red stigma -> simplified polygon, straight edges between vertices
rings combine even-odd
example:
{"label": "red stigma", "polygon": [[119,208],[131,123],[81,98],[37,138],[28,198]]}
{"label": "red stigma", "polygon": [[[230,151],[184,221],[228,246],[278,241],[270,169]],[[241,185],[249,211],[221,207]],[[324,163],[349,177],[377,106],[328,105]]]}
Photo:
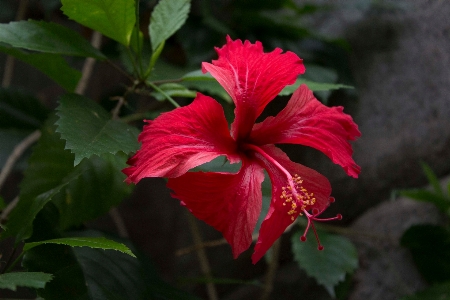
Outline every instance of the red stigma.
{"label": "red stigma", "polygon": [[[316,240],[318,244],[318,250],[321,251],[325,248],[321,245],[319,237],[313,221],[317,221],[322,222],[336,220],[342,220],[342,214],[338,214],[334,217],[321,219],[317,217],[326,209],[326,207],[321,211],[320,211],[316,208],[312,208],[311,213],[307,212],[304,208],[303,212],[307,218],[308,222],[305,230],[303,234],[300,238],[301,241],[304,242],[306,241],[306,236],[309,229],[311,226],[316,239]],[[330,203],[336,202],[334,197],[330,197],[329,199]]]}

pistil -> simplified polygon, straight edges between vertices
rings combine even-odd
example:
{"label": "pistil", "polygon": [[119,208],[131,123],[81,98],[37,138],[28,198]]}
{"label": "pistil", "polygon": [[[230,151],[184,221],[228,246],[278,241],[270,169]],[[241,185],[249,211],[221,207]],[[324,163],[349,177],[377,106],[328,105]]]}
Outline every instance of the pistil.
{"label": "pistil", "polygon": [[310,193],[302,186],[303,180],[297,173],[293,176],[280,164],[262,149],[256,145],[246,144],[243,146],[258,153],[285,175],[288,185],[282,188],[280,198],[284,200],[283,206],[290,205],[291,207],[287,214],[291,216],[291,221],[295,220],[297,216],[301,216],[303,214],[307,217],[308,222],[304,232],[300,239],[302,242],[306,241],[306,234],[311,227],[313,231],[318,244],[318,250],[322,250],[325,248],[321,244],[317,231],[314,225],[314,221],[324,222],[342,219],[342,215],[338,213],[335,217],[329,218],[318,218],[319,215],[323,213],[328,206],[335,201],[335,197],[330,197],[328,205],[320,211],[316,208],[313,208],[309,214],[308,207],[313,206],[316,202],[316,198],[314,197],[314,193]]}

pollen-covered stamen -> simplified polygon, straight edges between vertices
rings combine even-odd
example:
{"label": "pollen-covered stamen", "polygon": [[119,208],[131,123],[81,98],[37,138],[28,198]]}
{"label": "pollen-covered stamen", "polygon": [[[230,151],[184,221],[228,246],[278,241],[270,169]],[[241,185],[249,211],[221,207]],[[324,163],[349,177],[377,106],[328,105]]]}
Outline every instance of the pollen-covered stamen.
{"label": "pollen-covered stamen", "polygon": [[288,215],[290,215],[293,222],[297,216],[303,214],[300,212],[305,211],[306,207],[314,205],[316,201],[316,198],[314,198],[314,193],[309,193],[302,185],[303,181],[301,177],[296,174],[290,178],[288,186],[282,188],[280,198],[284,200],[283,206],[290,205],[291,209],[288,211]]}
{"label": "pollen-covered stamen", "polygon": [[[308,219],[307,227],[306,228],[303,234],[300,238],[301,241],[306,241],[306,236],[308,231],[311,226],[318,244],[318,250],[322,250],[325,248],[321,245],[320,240],[318,234],[314,225],[313,221],[320,221],[320,222],[336,220],[341,220],[343,215],[339,214],[338,213],[335,217],[322,219],[318,218],[319,215],[324,211],[325,211],[326,207],[321,211],[320,211],[316,208],[312,209],[312,214],[308,213],[304,208],[303,212]],[[335,202],[335,198],[331,197],[329,199],[329,204]]]}
{"label": "pollen-covered stamen", "polygon": [[[302,185],[303,181],[301,177],[296,174],[293,177],[288,171],[261,148],[255,145],[249,144],[245,144],[243,147],[254,151],[259,154],[270,163],[282,172],[286,177],[288,185],[282,188],[280,198],[284,200],[283,206],[291,206],[287,213],[290,217],[291,221],[294,221],[296,217],[304,213],[308,219],[308,224],[301,238],[302,241],[306,241],[306,235],[310,227],[312,227],[317,241],[319,250],[323,250],[323,246],[321,244],[316,230],[313,221],[322,221],[341,220],[343,215],[338,214],[336,217],[323,219],[319,219],[318,216],[324,211],[326,207],[321,211],[316,208],[312,209],[311,214],[307,211],[311,206],[315,204],[316,200],[313,193],[309,193]],[[335,201],[334,197],[329,197],[329,204]]]}

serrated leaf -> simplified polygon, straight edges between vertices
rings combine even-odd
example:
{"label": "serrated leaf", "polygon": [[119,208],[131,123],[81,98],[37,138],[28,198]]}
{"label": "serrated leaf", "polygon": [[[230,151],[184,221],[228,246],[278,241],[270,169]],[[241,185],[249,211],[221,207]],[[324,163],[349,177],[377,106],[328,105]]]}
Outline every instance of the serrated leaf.
{"label": "serrated leaf", "polygon": [[97,31],[126,46],[130,44],[131,35],[136,21],[135,10],[135,0],[61,0],[63,13],[73,20],[81,24]]}
{"label": "serrated leaf", "polygon": [[415,225],[411,227],[405,232],[401,238],[401,245],[409,249],[410,250],[414,261],[422,276],[430,283],[436,283],[450,281],[450,232],[448,229],[435,225],[428,225]]}
{"label": "serrated leaf", "polygon": [[402,300],[449,300],[450,298],[450,281],[441,284],[437,284],[430,287],[413,295],[407,296],[400,299]]}
{"label": "serrated leaf", "polygon": [[51,199],[57,208],[60,216],[59,221],[60,228],[63,230],[80,225],[84,222],[94,219],[108,212],[114,206],[118,205],[126,197],[131,193],[134,185],[129,185],[124,182],[126,176],[121,171],[126,165],[127,155],[124,154],[120,155],[105,154],[100,157],[94,156],[89,159],[83,160],[79,166],[86,170],[75,180],[71,182],[58,194]]}
{"label": "serrated leaf", "polygon": [[42,21],[29,20],[25,21],[11,22],[7,24],[0,24],[0,41],[12,45],[13,47],[42,52],[49,53],[73,56],[80,56],[104,59],[105,57],[101,52],[96,49],[85,39],[76,32],[64,26],[54,23]]}
{"label": "serrated leaf", "polygon": [[18,285],[19,286],[33,288],[44,288],[47,282],[53,279],[53,275],[40,272],[15,272],[13,273],[6,273],[0,275],[0,289],[8,289],[16,291]]}
{"label": "serrated leaf", "polygon": [[[24,256],[23,264],[27,269],[35,271],[43,271],[55,274],[54,280],[47,285],[44,290],[39,290],[38,294],[48,300],[60,300],[97,299],[114,300],[121,299],[125,300],[168,299],[174,300],[193,299],[198,299],[172,287],[161,280],[152,266],[139,255],[137,259],[117,251],[106,251],[99,249],[84,247],[67,248],[63,246],[48,244],[27,251]],[[72,233],[79,236],[94,237],[101,237],[100,233],[93,231]]]}
{"label": "serrated leaf", "polygon": [[115,250],[129,255],[133,257],[137,257],[131,252],[131,250],[123,244],[107,239],[103,237],[71,237],[69,238],[62,238],[43,241],[38,242],[26,243],[23,248],[24,252],[29,250],[37,246],[45,244],[55,244],[66,245],[72,247],[85,247],[96,248],[106,250]]}
{"label": "serrated leaf", "polygon": [[127,153],[136,151],[139,147],[137,137],[139,133],[137,129],[117,120],[111,120],[109,113],[105,111],[102,107],[93,101],[85,97],[74,94],[65,94],[60,99],[60,104],[57,108],[59,119],[55,124],[58,126],[57,131],[66,142],[65,148],[71,150],[75,155],[74,166],[78,165],[83,158],[88,158],[95,154],[99,156],[105,153],[115,154],[120,151]]}
{"label": "serrated leaf", "polygon": [[73,91],[81,77],[81,72],[70,67],[66,61],[58,54],[44,53],[31,53],[22,51],[22,50],[4,45],[0,45],[0,52],[2,52],[12,56],[34,67],[46,75],[66,90],[69,91]]}
{"label": "serrated leaf", "polygon": [[49,112],[40,102],[36,97],[21,91],[13,89],[8,89],[0,88],[0,128],[7,128],[28,129],[32,130],[41,127]]}
{"label": "serrated leaf", "polygon": [[154,52],[160,44],[174,34],[185,22],[188,16],[190,8],[190,0],[179,0],[175,1],[171,0],[160,0],[153,10],[150,21],[149,31],[152,47],[152,51]]}
{"label": "serrated leaf", "polygon": [[436,175],[428,164],[421,162],[421,167],[427,178],[429,183],[431,184],[435,193],[442,197],[444,197],[444,194],[439,181]]}
{"label": "serrated leaf", "polygon": [[19,196],[20,200],[9,216],[6,226],[7,230],[3,232],[0,237],[4,239],[8,237],[16,237],[16,243],[29,237],[32,232],[32,223],[39,211],[65,186],[84,172],[81,168],[73,169],[73,162],[74,156],[68,150],[64,150],[64,141],[60,139],[59,134],[55,134],[53,124],[55,117],[51,117],[42,128],[42,135],[39,141],[35,147],[28,163],[28,167],[24,175]]}
{"label": "serrated leaf", "polygon": [[433,204],[440,210],[445,213],[447,212],[450,207],[450,203],[449,199],[428,190],[424,189],[415,189],[411,190],[405,190],[399,191],[399,194],[406,197],[419,201],[432,203]]}
{"label": "serrated leaf", "polygon": [[353,273],[358,266],[358,257],[356,249],[352,243],[346,238],[342,236],[334,235],[323,232],[319,232],[321,242],[324,247],[322,251],[318,251],[316,239],[311,231],[310,231],[306,242],[301,242],[300,237],[302,233],[298,232],[292,236],[292,249],[294,258],[302,269],[310,276],[316,279],[319,284],[323,285],[333,298],[335,294],[334,288],[339,282],[344,281],[347,273]]}
{"label": "serrated leaf", "polygon": [[340,84],[326,83],[316,82],[305,79],[297,79],[295,83],[292,85],[287,86],[277,95],[282,96],[286,96],[290,95],[295,92],[300,85],[302,84],[306,84],[310,90],[315,91],[326,91],[340,89],[342,88],[347,89],[353,89],[353,87],[351,86]]}

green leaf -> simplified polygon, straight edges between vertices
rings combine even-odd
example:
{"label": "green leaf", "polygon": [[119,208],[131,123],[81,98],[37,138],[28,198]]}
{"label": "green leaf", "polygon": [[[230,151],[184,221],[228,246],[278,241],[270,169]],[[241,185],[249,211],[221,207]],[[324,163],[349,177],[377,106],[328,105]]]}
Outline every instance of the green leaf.
{"label": "green leaf", "polygon": [[46,75],[66,90],[69,91],[73,91],[81,77],[81,72],[70,67],[64,59],[59,54],[41,53],[30,53],[4,45],[0,45],[0,52],[2,52],[12,56],[34,67]]}
{"label": "green leaf", "polygon": [[41,130],[42,135],[39,141],[35,147],[29,161],[29,166],[25,172],[19,196],[20,200],[9,216],[9,220],[5,227],[8,229],[1,234],[1,239],[14,236],[16,239],[16,243],[28,238],[32,232],[32,223],[39,211],[65,186],[84,172],[81,168],[73,169],[73,162],[74,156],[68,150],[64,150],[64,141],[60,139],[59,134],[55,134],[53,124],[56,118],[54,116],[49,119]]}
{"label": "green leaf", "polygon": [[209,81],[215,81],[215,78],[209,73],[203,73],[201,69],[197,70],[196,70],[186,73],[188,74],[183,75],[181,79],[184,81],[204,81],[202,80]]}
{"label": "green leaf", "polygon": [[61,0],[63,6],[61,9],[69,18],[83,25],[98,31],[116,41],[126,46],[130,44],[131,35],[136,21],[135,10],[135,0]]}
{"label": "green leaf", "polygon": [[[158,86],[164,93],[171,97],[180,97],[191,98],[195,98],[196,94],[196,92],[188,89],[184,86],[179,84],[173,83],[169,83],[165,84],[162,84]],[[166,96],[158,92],[152,92],[151,95],[157,99],[159,101],[164,101],[166,98]]]}
{"label": "green leaf", "polygon": [[11,22],[8,24],[0,24],[0,41],[12,45],[13,47],[42,52],[49,53],[73,56],[80,56],[104,59],[105,57],[101,52],[96,49],[85,39],[76,32],[68,28],[55,23],[40,21],[30,20],[26,21]]}
{"label": "green leaf", "polygon": [[39,128],[43,123],[47,117],[49,111],[42,105],[38,99],[31,95],[18,90],[0,88],[0,128],[10,128],[27,129],[31,130]]}
{"label": "green leaf", "polygon": [[[421,162],[421,166],[429,182],[432,186],[436,194],[437,194],[442,197],[444,197],[444,194],[439,181],[436,175],[430,167],[429,165],[423,162]],[[450,205],[450,200],[449,203]]]}
{"label": "green leaf", "polygon": [[447,212],[450,207],[450,200],[440,195],[425,189],[414,189],[412,190],[405,190],[399,191],[399,194],[406,197],[416,200],[420,201],[427,202],[434,204],[438,209],[445,213]]}
{"label": "green leaf", "polygon": [[297,79],[295,83],[292,85],[287,86],[277,95],[282,96],[286,96],[290,95],[302,84],[306,84],[310,90],[315,91],[326,91],[344,88],[347,89],[353,89],[353,87],[351,86],[341,84],[323,83],[319,82],[315,82],[305,79]]}
{"label": "green leaf", "polygon": [[71,150],[75,155],[74,165],[79,164],[83,158],[88,158],[94,155],[101,155],[105,153],[115,154],[120,151],[127,153],[136,151],[139,147],[137,140],[138,130],[120,121],[110,119],[110,114],[95,102],[85,97],[74,94],[65,94],[60,99],[60,104],[57,108],[59,119],[55,124],[58,126],[57,131],[66,142],[65,148]]}
{"label": "green leaf", "polygon": [[401,298],[401,300],[446,300],[450,299],[450,281],[443,283],[434,285],[428,288],[413,295]]}
{"label": "green leaf", "polygon": [[[52,244],[48,244],[28,250],[24,255],[23,264],[29,270],[46,272],[55,274],[54,280],[46,285],[45,289],[37,292],[47,300],[103,299],[110,300],[122,299],[126,300],[167,299],[176,300],[193,299],[197,298],[180,291],[161,280],[153,266],[142,256],[138,254],[138,259],[118,251],[106,251],[99,249],[84,247],[69,248]],[[100,233],[93,231],[72,233],[78,236],[95,237],[101,237]]]}
{"label": "green leaf", "polygon": [[328,234],[324,232],[319,232],[320,240],[324,247],[322,251],[318,250],[316,241],[313,233],[309,230],[307,241],[302,243],[300,240],[301,232],[298,232],[292,236],[292,250],[294,255],[294,259],[298,262],[299,266],[310,276],[316,279],[318,283],[324,286],[331,296],[335,296],[334,288],[339,282],[344,281],[347,273],[353,273],[358,266],[358,257],[356,249],[352,243],[346,238],[341,236]]}
{"label": "green leaf", "polygon": [[127,155],[123,154],[121,155],[104,154],[100,157],[94,156],[89,159],[84,160],[78,166],[86,170],[76,179],[71,182],[59,193],[52,198],[52,202],[57,207],[60,216],[59,221],[60,228],[63,230],[80,225],[84,222],[94,219],[108,212],[112,207],[117,205],[130,194],[134,187],[133,185],[129,185],[124,182],[126,176],[121,171],[126,165]]}
{"label": "green leaf", "polygon": [[450,232],[448,229],[435,225],[430,225],[415,225],[409,228],[403,235],[401,239],[401,245],[409,249],[410,250],[417,267],[424,278],[430,283],[438,283],[448,281],[450,281]]}
{"label": "green leaf", "polygon": [[107,239],[104,237],[71,237],[69,238],[62,238],[43,241],[38,242],[26,243],[23,248],[24,252],[29,250],[37,246],[44,244],[55,244],[66,245],[72,247],[85,247],[96,248],[106,250],[115,250],[129,255],[133,257],[137,257],[131,252],[131,250],[123,244]]}
{"label": "green leaf", "polygon": [[205,92],[210,94],[214,96],[217,96],[223,99],[229,103],[233,103],[231,98],[221,85],[217,82],[215,78],[210,75],[209,73],[203,74],[201,70],[196,70],[186,74],[182,76],[182,80],[181,84],[189,88]]}
{"label": "green leaf", "polygon": [[130,40],[130,46],[132,50],[136,53],[141,53],[142,51],[143,46],[144,42],[144,36],[142,32],[134,27],[132,33]]}
{"label": "green leaf", "polygon": [[47,282],[53,279],[53,275],[40,272],[15,272],[13,273],[6,273],[0,275],[0,289],[8,289],[16,291],[18,285],[19,286],[33,288],[44,288]]}
{"label": "green leaf", "polygon": [[149,30],[153,53],[157,49],[159,45],[175,33],[185,22],[188,16],[190,8],[190,0],[179,0],[175,1],[171,0],[160,0],[153,10],[150,21]]}

